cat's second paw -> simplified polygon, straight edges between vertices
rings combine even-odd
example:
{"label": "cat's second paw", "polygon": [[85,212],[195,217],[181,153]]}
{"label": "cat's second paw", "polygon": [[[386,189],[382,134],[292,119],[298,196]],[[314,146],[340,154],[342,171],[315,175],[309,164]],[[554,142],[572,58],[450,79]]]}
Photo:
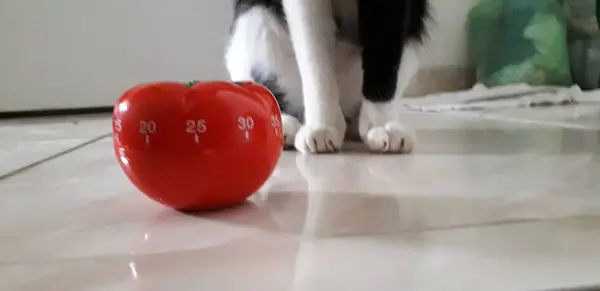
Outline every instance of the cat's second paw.
{"label": "cat's second paw", "polygon": [[365,100],[362,105],[359,117],[359,132],[363,141],[370,151],[382,153],[408,153],[412,151],[416,143],[416,135],[413,130],[403,125],[399,118],[397,110],[391,103],[375,103]]}
{"label": "cat's second paw", "polygon": [[310,154],[335,152],[340,150],[343,144],[344,138],[344,134],[337,129],[332,127],[309,127],[305,125],[297,132],[295,139],[295,146],[297,150],[303,153],[312,153]]}
{"label": "cat's second paw", "polygon": [[416,143],[416,136],[414,132],[400,123],[388,123],[384,126],[379,126],[369,129],[364,138],[364,142],[371,151],[383,153],[410,153]]}

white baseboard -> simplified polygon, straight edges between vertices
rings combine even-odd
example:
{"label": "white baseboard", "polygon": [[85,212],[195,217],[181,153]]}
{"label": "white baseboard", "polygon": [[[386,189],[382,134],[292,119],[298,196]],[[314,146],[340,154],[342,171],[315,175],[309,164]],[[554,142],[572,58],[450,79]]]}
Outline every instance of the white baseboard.
{"label": "white baseboard", "polygon": [[423,96],[423,95],[447,91],[455,91],[470,88],[475,84],[475,69],[473,68],[456,66],[445,66],[441,67],[423,68],[414,76],[412,81],[405,94],[406,97]]}

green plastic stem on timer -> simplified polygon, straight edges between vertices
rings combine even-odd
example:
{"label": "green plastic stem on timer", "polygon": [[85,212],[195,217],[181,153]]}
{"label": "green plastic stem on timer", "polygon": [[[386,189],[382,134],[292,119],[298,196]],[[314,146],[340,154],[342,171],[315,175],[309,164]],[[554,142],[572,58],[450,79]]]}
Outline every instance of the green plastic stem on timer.
{"label": "green plastic stem on timer", "polygon": [[185,83],[186,85],[186,87],[190,88],[194,86],[196,84],[200,82],[196,80],[192,80],[190,81],[189,81]]}

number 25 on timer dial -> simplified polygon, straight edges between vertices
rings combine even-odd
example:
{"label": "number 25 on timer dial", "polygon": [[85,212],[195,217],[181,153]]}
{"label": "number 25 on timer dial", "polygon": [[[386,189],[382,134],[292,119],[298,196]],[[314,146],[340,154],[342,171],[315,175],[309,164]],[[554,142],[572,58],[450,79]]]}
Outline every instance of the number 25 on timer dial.
{"label": "number 25 on timer dial", "polygon": [[195,144],[200,142],[200,136],[208,131],[206,120],[201,119],[199,120],[187,120],[186,123],[186,132],[194,137]]}

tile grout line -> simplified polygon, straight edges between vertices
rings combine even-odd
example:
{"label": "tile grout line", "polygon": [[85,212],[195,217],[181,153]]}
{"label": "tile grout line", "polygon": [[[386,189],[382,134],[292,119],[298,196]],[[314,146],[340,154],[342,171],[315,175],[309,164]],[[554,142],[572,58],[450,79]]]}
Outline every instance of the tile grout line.
{"label": "tile grout line", "polygon": [[50,161],[66,155],[80,149],[97,142],[108,137],[112,136],[112,133],[107,133],[102,135],[101,135],[80,144],[57,153],[42,159],[21,167],[15,170],[9,172],[0,176],[0,182],[27,171],[43,164]]}

